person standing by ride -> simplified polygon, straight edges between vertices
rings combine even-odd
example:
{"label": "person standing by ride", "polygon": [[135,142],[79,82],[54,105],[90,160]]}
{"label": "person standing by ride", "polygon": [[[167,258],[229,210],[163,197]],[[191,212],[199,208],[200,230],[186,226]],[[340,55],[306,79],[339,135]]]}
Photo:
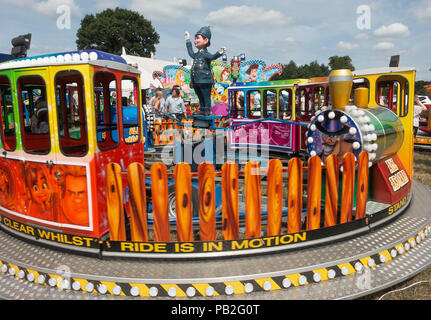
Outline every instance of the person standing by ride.
{"label": "person standing by ride", "polygon": [[180,121],[186,117],[186,112],[185,105],[183,100],[180,96],[180,90],[177,88],[173,88],[172,91],[172,95],[167,98],[165,102],[165,112],[170,114],[177,118]]}
{"label": "person standing by ride", "polygon": [[193,60],[193,64],[191,68],[191,81],[190,86],[194,89],[199,101],[199,105],[200,114],[206,116],[211,115],[211,92],[214,81],[214,76],[211,67],[211,61],[216,59],[226,52],[226,48],[222,48],[214,54],[209,53],[207,49],[210,46],[211,34],[209,27],[203,27],[195,34],[194,45],[198,50],[196,53],[193,51],[189,33],[185,32],[186,47],[190,56]]}
{"label": "person standing by ride", "polygon": [[414,137],[416,137],[419,128],[420,122],[420,116],[425,114],[426,112],[424,111],[428,111],[427,107],[422,103],[417,95],[415,95],[414,98],[414,108],[413,112],[414,114],[413,125]]}
{"label": "person standing by ride", "polygon": [[155,96],[151,98],[149,103],[151,107],[151,113],[155,115],[155,120],[161,120],[160,112],[162,111],[163,112],[164,110],[165,100],[163,96],[163,91],[161,88],[157,88],[156,90],[155,88]]}

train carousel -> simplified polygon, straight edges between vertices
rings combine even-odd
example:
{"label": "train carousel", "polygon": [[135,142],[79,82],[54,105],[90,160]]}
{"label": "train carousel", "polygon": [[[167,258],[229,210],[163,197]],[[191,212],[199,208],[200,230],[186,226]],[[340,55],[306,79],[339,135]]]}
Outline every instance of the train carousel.
{"label": "train carousel", "polygon": [[[12,194],[19,194],[24,182],[18,183],[26,166],[9,150],[1,160],[0,277],[0,297],[4,299],[92,299],[96,300],[115,299],[266,299],[352,299],[378,291],[410,278],[431,265],[431,210],[427,205],[431,192],[427,187],[412,179],[412,158],[405,152],[412,149],[411,132],[394,112],[384,107],[368,107],[368,91],[355,89],[355,104],[348,105],[353,76],[347,69],[331,72],[329,79],[332,108],[321,109],[312,119],[307,129],[308,161],[293,157],[285,167],[279,159],[270,159],[264,168],[256,161],[249,161],[241,172],[233,161],[223,164],[218,172],[211,163],[203,162],[194,173],[187,163],[178,163],[170,173],[163,163],[154,163],[147,172],[143,161],[124,164],[127,154],[105,157],[98,151],[94,152],[95,163],[89,156],[80,159],[88,175],[67,175],[67,168],[47,161],[46,170],[34,171],[37,179],[43,173],[59,183],[60,203],[67,205],[67,194],[84,183],[92,219],[74,225],[53,221],[50,225],[17,213],[20,203]],[[108,67],[132,80],[139,77],[134,70],[119,62],[98,62],[96,51],[94,58],[80,63],[80,70],[97,73],[95,80],[107,94],[113,74],[104,74]],[[169,220],[169,185],[175,189],[176,220]],[[59,85],[67,85],[68,81],[82,81],[77,72],[64,75]],[[22,85],[35,84],[42,88],[43,82],[31,75]],[[94,128],[88,127],[88,136],[99,139]],[[198,208],[192,208],[193,197],[197,197]],[[221,213],[216,211],[218,201],[222,204]],[[70,72],[69,61],[63,67]],[[148,219],[150,201],[152,217]],[[106,165],[96,167],[106,160]]]}

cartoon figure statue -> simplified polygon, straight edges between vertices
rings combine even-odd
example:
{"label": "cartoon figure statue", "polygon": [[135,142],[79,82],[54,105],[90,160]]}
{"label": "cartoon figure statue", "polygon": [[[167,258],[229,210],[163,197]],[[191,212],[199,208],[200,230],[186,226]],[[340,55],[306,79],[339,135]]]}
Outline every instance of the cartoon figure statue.
{"label": "cartoon figure statue", "polygon": [[200,115],[210,115],[211,111],[211,92],[214,81],[214,76],[211,67],[211,61],[216,59],[226,52],[226,47],[221,48],[216,54],[212,54],[207,51],[207,47],[210,46],[211,34],[209,27],[202,27],[195,35],[194,44],[198,51],[196,53],[193,51],[190,39],[190,33],[185,32],[186,47],[191,58],[194,59],[191,69],[191,86],[195,91],[196,95],[198,96],[200,107]]}

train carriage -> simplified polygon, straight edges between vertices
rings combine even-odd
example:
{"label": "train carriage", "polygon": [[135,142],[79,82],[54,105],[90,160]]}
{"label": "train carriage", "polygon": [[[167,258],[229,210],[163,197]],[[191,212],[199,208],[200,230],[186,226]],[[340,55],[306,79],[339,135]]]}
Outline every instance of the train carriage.
{"label": "train carriage", "polygon": [[139,71],[128,65],[121,57],[95,50],[85,50],[14,60],[0,65],[1,114],[1,140],[2,156],[0,160],[0,213],[12,220],[65,233],[95,238],[99,238],[108,231],[107,205],[104,196],[106,185],[105,173],[107,164],[111,162],[121,163],[124,169],[132,162],[144,162],[142,118],[139,106],[141,100]]}

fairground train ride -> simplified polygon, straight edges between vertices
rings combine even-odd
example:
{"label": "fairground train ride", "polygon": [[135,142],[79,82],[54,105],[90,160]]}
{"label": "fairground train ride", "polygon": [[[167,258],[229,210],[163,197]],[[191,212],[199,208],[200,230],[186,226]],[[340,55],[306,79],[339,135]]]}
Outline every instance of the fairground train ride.
{"label": "fairground train ride", "polygon": [[[10,252],[11,263],[2,258],[0,271],[37,283],[83,292],[150,297],[204,296],[259,293],[285,294],[284,289],[355,274],[365,268],[386,267],[385,263],[426,239],[430,232],[428,215],[417,223],[407,223],[397,230],[391,241],[383,241],[379,230],[390,230],[401,214],[409,222],[419,211],[407,209],[412,200],[413,142],[412,131],[415,70],[410,68],[388,68],[357,71],[333,70],[328,78],[292,82],[234,83],[229,89],[229,127],[223,127],[229,134],[226,143],[232,148],[255,144],[279,151],[307,155],[305,159],[290,156],[286,165],[274,157],[265,163],[250,161],[240,170],[235,162],[228,162],[217,168],[209,161],[198,164],[195,172],[188,163],[178,162],[170,173],[164,163],[154,163],[149,170],[145,169],[144,149],[146,129],[141,110],[140,73],[118,56],[94,50],[86,50],[13,60],[0,65],[1,140],[0,179],[0,227],[7,233],[33,243],[26,250],[37,251],[40,245],[70,250],[63,258],[73,267],[71,278],[65,279],[49,266],[23,264]],[[159,262],[97,259],[101,257],[172,259],[171,263]],[[249,126],[254,126],[267,140],[251,137]],[[170,218],[170,189],[174,194],[174,224]],[[368,243],[345,250],[351,238]],[[91,255],[85,263],[75,257],[78,252]],[[420,201],[426,192],[422,188],[414,201]],[[233,273],[225,267],[226,261],[235,267]],[[198,229],[192,224],[197,211]],[[99,266],[85,271],[87,263]],[[302,255],[308,262],[300,265]],[[154,267],[141,268],[148,263]],[[217,130],[213,120],[211,129]]]}

